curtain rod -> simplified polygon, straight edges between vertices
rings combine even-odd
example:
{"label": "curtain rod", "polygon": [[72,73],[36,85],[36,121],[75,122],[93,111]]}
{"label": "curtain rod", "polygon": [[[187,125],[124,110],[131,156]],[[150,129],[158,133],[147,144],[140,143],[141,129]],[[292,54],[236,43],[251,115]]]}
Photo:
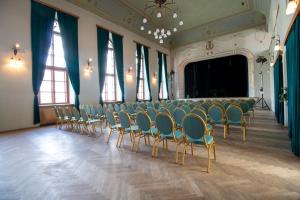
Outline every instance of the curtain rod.
{"label": "curtain rod", "polygon": [[143,44],[144,43],[141,43],[137,41],[133,40],[134,43],[144,45],[142,46],[149,48],[147,49],[151,49],[152,48],[148,46]]}
{"label": "curtain rod", "polygon": [[79,16],[66,11],[54,6],[47,3],[43,2],[39,0],[33,0],[36,2],[48,7],[60,12],[62,12],[66,14],[70,15],[77,18],[78,20],[79,18]]}
{"label": "curtain rod", "polygon": [[159,51],[159,50],[155,50],[159,53],[161,53],[166,55],[167,57],[168,55],[169,54]]}
{"label": "curtain rod", "polygon": [[123,39],[124,36],[116,32],[106,28],[106,27],[101,26],[97,24],[96,27],[104,29],[114,34],[121,36]]}

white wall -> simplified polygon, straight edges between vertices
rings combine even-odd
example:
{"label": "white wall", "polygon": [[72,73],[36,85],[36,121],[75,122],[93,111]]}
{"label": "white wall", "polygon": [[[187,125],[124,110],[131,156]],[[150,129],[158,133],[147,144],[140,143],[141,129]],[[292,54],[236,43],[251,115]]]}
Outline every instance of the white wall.
{"label": "white wall", "polygon": [[[0,25],[1,29],[0,34],[0,97],[0,131],[10,130],[24,128],[33,126],[33,102],[32,79],[31,52],[30,19],[31,7],[30,0],[0,0]],[[81,88],[80,99],[81,103],[96,104],[99,100],[98,68],[97,47],[96,24],[109,29],[124,36],[123,41],[124,51],[125,101],[135,101],[135,92],[136,84],[135,75],[132,81],[127,80],[126,76],[127,70],[131,65],[135,71],[135,55],[136,45],[133,40],[138,41],[150,47],[149,54],[151,86],[153,99],[157,99],[157,82],[153,84],[152,79],[153,73],[158,71],[157,56],[157,50],[161,51],[170,55],[169,50],[161,47],[161,46],[104,19],[80,8],[68,2],[60,0],[42,0],[43,2],[79,16],[79,50],[80,80]],[[16,42],[20,43],[22,51],[20,55],[23,62],[22,67],[18,69],[11,68],[9,65],[9,60],[12,54],[12,47]],[[84,68],[89,57],[93,58],[93,64],[96,70],[89,76],[85,76]],[[170,56],[168,56],[168,68],[171,68]]]}
{"label": "white wall", "polygon": [[[248,58],[249,92],[249,96],[254,97],[259,97],[260,95],[259,91],[260,87],[260,75],[258,74],[259,70],[256,64],[255,60],[258,55],[263,55],[268,48],[271,39],[271,35],[264,31],[260,29],[251,29],[237,33],[231,34],[216,38],[212,40],[214,45],[213,54],[207,55],[206,45],[206,41],[196,43],[177,48],[170,53],[174,55],[174,66],[176,73],[176,82],[175,93],[177,98],[184,98],[184,68],[188,63],[197,61],[210,59],[218,57],[240,54],[245,56]],[[267,70],[268,66],[266,66],[264,76],[264,83],[265,97],[269,105],[271,105],[270,88],[270,74]]]}

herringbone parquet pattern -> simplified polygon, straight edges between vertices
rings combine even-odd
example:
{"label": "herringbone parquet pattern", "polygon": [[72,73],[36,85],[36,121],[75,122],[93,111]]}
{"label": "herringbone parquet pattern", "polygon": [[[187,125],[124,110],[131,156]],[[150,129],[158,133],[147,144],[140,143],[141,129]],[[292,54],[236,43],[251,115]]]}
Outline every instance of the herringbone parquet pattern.
{"label": "herringbone parquet pattern", "polygon": [[232,129],[228,139],[222,140],[222,128],[216,128],[217,134],[215,138],[217,143],[217,161],[212,161],[211,173],[206,174],[207,152],[204,148],[197,148],[193,157],[189,151],[184,166],[175,164],[175,150],[174,145],[170,145],[169,152],[160,149],[158,158],[151,158],[151,146],[142,144],[139,153],[131,152],[129,136],[125,138],[124,145],[119,149],[115,147],[117,135],[113,135],[108,146],[105,142],[107,134],[107,129],[95,138],[84,136],[64,130],[59,130],[54,127],[44,127],[28,130],[0,134],[0,199],[73,199],[136,200],[143,199],[147,200],[206,199],[300,199],[300,159],[292,154],[290,150],[290,142],[285,129],[275,123],[272,113],[257,111],[255,122],[248,129],[247,142],[243,143],[240,129]]}

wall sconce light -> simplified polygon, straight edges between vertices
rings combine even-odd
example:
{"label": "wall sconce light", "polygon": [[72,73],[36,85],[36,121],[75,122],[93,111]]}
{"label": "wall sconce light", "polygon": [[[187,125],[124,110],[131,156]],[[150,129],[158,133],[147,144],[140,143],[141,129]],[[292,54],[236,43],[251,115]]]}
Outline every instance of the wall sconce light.
{"label": "wall sconce light", "polygon": [[280,50],[281,49],[280,46],[280,36],[278,35],[274,36],[273,39],[275,39],[275,43],[274,50],[276,52]]}
{"label": "wall sconce light", "polygon": [[289,0],[287,6],[286,11],[286,15],[288,15],[292,14],[296,11],[298,2],[298,0]]}
{"label": "wall sconce light", "polygon": [[87,62],[87,65],[85,71],[91,73],[94,71],[94,66],[92,64],[92,58],[89,58]]}
{"label": "wall sconce light", "polygon": [[157,76],[158,78],[157,72],[154,72],[152,80],[154,83],[157,81]]}
{"label": "wall sconce light", "polygon": [[19,57],[17,57],[17,55],[19,51],[20,47],[20,45],[21,44],[17,43],[13,46],[12,51],[13,49],[13,55],[10,59],[10,64],[12,67],[16,67],[17,68],[21,66],[21,58]]}
{"label": "wall sconce light", "polygon": [[134,68],[130,67],[129,66],[127,74],[127,78],[128,80],[132,80],[133,74],[133,69]]}

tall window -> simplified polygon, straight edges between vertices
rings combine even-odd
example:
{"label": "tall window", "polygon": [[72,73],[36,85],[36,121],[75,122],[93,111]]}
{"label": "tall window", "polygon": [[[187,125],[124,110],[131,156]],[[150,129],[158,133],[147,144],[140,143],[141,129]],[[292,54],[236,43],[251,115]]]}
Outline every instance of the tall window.
{"label": "tall window", "polygon": [[111,102],[122,101],[121,91],[117,74],[117,71],[115,63],[114,55],[114,51],[112,42],[111,37],[111,32],[110,35],[110,39],[108,45],[107,62],[107,66],[105,78],[104,88],[102,94],[102,98],[104,102]]}
{"label": "tall window", "polygon": [[39,97],[40,99],[40,104],[66,104],[70,103],[70,99],[69,94],[70,94],[69,87],[69,80],[67,72],[62,41],[59,25],[57,20],[54,22],[51,43],[51,45],[49,49],[48,54],[44,76],[40,89]]}
{"label": "tall window", "polygon": [[[166,99],[168,98],[168,94],[166,82],[167,82],[166,78],[165,69],[166,66],[163,57],[162,59],[162,76],[161,80],[160,91],[159,95],[160,99]],[[161,55],[163,56],[163,54]]]}
{"label": "tall window", "polygon": [[148,86],[148,82],[146,72],[146,68],[144,56],[144,48],[142,47],[141,57],[140,61],[141,65],[140,73],[138,76],[138,60],[137,51],[136,54],[136,72],[137,78],[139,75],[139,81],[138,96],[137,94],[138,100],[148,100],[150,99],[150,95]]}

